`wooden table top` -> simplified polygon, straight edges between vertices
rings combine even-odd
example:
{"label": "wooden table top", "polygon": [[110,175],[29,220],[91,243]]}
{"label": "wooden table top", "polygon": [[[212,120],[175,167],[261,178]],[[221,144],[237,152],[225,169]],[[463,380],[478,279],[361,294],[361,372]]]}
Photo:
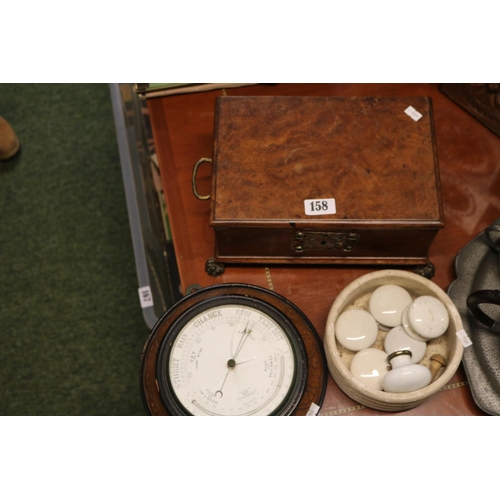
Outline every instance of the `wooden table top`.
{"label": "wooden table top", "polygon": [[[433,99],[434,119],[445,220],[445,226],[437,235],[430,249],[429,258],[437,269],[433,281],[445,291],[455,278],[454,262],[458,251],[500,216],[500,138],[493,133],[442,93],[437,84],[277,84],[252,86],[148,99],[148,107],[167,205],[183,293],[191,286],[205,286],[221,283],[246,283],[272,289],[295,303],[307,316],[323,339],[327,316],[333,302],[342,289],[355,279],[380,267],[356,266],[253,266],[227,265],[222,276],[212,277],[205,272],[205,263],[214,253],[214,234],[209,224],[210,202],[195,199],[191,189],[193,167],[198,159],[212,156],[214,111],[214,99],[220,95],[359,96],[429,96]],[[382,412],[364,407],[344,394],[329,375],[327,392],[319,415],[484,415],[483,411],[474,403],[463,368],[461,366],[448,385],[429,400],[412,410],[396,413]],[[197,178],[198,192],[209,194],[211,189],[211,171],[209,163],[200,166]]]}

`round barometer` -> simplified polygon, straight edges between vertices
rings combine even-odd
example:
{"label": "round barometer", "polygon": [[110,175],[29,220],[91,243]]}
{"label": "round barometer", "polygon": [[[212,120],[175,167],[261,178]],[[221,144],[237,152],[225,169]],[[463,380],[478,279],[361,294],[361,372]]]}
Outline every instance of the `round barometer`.
{"label": "round barometer", "polygon": [[227,284],[207,287],[186,296],[163,315],[153,329],[144,349],[141,371],[143,401],[148,412],[152,414],[209,416],[296,415],[318,412],[326,389],[326,376],[325,361],[320,340],[313,326],[301,311],[285,298],[273,292],[252,285]]}

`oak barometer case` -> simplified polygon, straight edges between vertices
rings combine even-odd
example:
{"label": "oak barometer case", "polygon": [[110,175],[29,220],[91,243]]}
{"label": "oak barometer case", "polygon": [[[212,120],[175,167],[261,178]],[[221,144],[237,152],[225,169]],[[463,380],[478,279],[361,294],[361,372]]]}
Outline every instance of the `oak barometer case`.
{"label": "oak barometer case", "polygon": [[206,287],[185,297],[163,315],[152,330],[144,349],[141,366],[142,397],[147,412],[153,415],[223,415],[240,416],[317,414],[323,401],[327,380],[326,361],[319,336],[307,317],[292,303],[276,293],[253,285],[225,284]]}

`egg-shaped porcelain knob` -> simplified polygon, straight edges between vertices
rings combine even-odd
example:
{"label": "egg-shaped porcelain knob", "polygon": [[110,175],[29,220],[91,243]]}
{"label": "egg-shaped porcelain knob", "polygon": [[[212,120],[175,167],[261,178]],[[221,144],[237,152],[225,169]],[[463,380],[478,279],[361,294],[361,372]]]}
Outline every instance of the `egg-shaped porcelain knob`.
{"label": "egg-shaped porcelain knob", "polygon": [[382,390],[382,383],[385,376],[389,371],[390,366],[387,360],[387,354],[381,350],[373,348],[367,348],[356,353],[351,362],[350,369],[353,376],[365,385],[377,390]]}
{"label": "egg-shaped porcelain knob", "polygon": [[376,321],[366,310],[360,309],[351,309],[345,311],[338,316],[335,325],[335,335],[338,342],[347,349],[356,352],[371,347],[376,341],[378,334],[378,327]]}
{"label": "egg-shaped porcelain knob", "polygon": [[386,375],[383,380],[383,390],[387,392],[399,393],[403,393],[415,391],[427,386],[431,381],[431,373],[427,367],[417,364],[411,362],[411,352],[406,349],[401,351],[397,351],[388,356],[388,360],[393,368]]}
{"label": "egg-shaped porcelain knob", "polygon": [[417,340],[408,335],[403,327],[404,326],[398,326],[391,329],[386,336],[384,340],[384,349],[387,354],[402,350],[409,350],[411,353],[411,362],[416,363],[422,360],[426,352],[427,344],[425,341]]}
{"label": "egg-shaped porcelain knob", "polygon": [[449,325],[449,315],[446,306],[439,300],[432,296],[425,295],[416,298],[411,304],[408,309],[408,321],[413,331],[418,335],[428,340],[436,338],[445,333]]}
{"label": "egg-shaped porcelain knob", "polygon": [[408,291],[399,285],[388,284],[380,286],[374,290],[369,300],[369,311],[378,323],[386,327],[391,328],[402,324],[402,314],[404,309],[412,302],[412,298]]}

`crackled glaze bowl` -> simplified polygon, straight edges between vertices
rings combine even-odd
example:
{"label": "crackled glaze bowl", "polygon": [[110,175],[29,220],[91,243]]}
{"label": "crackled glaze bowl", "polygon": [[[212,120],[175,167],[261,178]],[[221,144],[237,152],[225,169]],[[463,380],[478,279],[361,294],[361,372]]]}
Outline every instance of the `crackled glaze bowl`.
{"label": "crackled glaze bowl", "polygon": [[[325,333],[324,344],[328,367],[331,375],[341,390],[354,400],[368,407],[384,411],[404,411],[418,406],[433,396],[447,384],[455,373],[461,361],[463,353],[463,345],[455,333],[463,329],[461,317],[452,301],[442,289],[430,280],[411,272],[396,270],[382,270],[367,274],[353,281],[339,294],[333,303],[328,316]],[[336,338],[336,325],[338,317],[344,312],[353,309],[369,310],[370,299],[374,291],[384,285],[396,285],[404,288],[414,300],[420,296],[430,296],[439,300],[448,311],[449,323],[445,333],[436,338],[428,340],[424,356],[419,363],[430,369],[430,358],[435,354],[441,354],[446,358],[447,364],[430,384],[420,389],[403,393],[388,392],[369,386],[353,375],[350,369],[355,353],[342,346]],[[377,339],[371,348],[383,350],[385,338],[389,332],[385,329],[379,328]]]}

